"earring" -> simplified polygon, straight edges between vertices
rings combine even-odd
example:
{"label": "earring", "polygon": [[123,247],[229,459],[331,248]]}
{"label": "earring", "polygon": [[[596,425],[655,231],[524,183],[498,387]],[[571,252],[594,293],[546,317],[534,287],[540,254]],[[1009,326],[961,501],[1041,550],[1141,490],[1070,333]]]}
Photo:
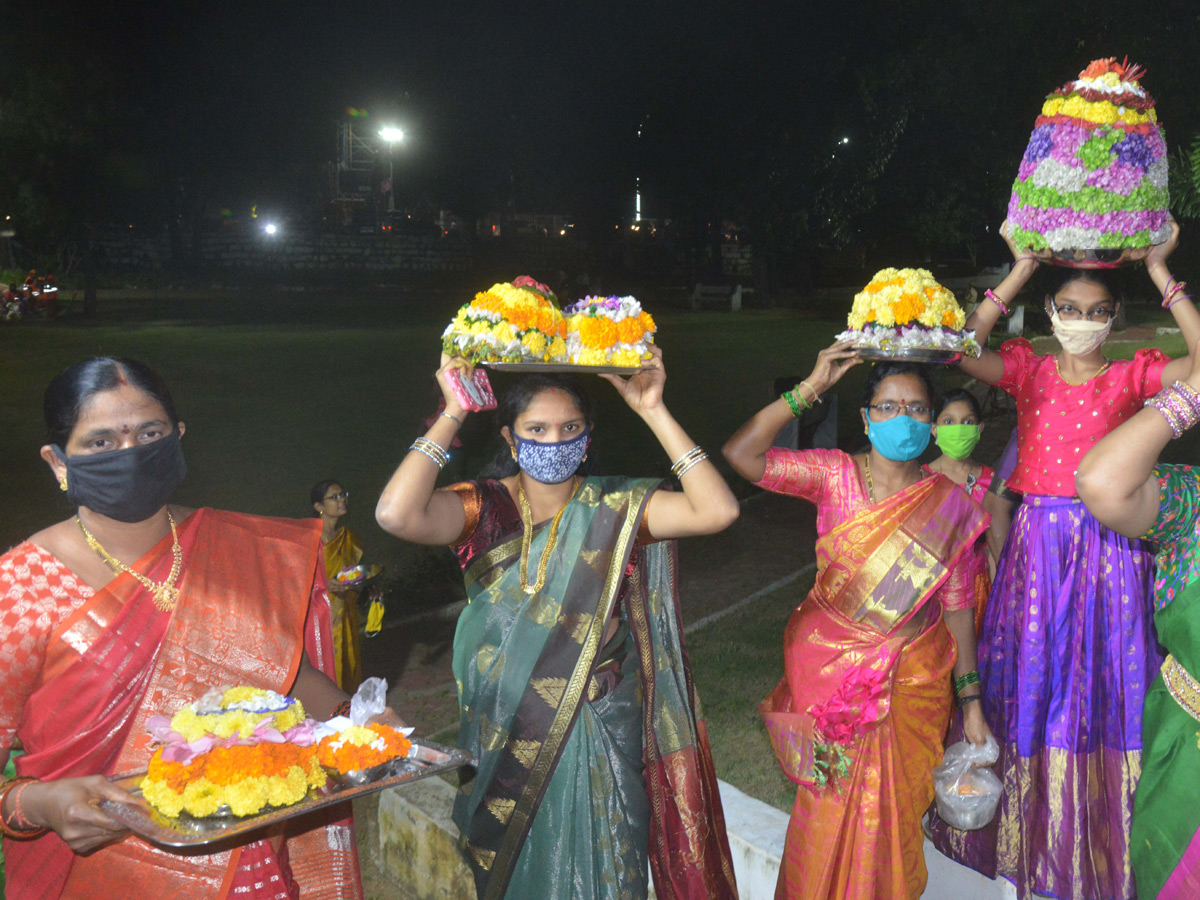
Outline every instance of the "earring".
{"label": "earring", "polygon": [[582,458],[581,462],[586,462],[588,458],[588,455],[586,451],[584,455]]}
{"label": "earring", "polygon": [[59,485],[61,491],[66,492],[68,489],[67,477],[65,473],[59,478]]}
{"label": "earring", "polygon": [[516,461],[518,457],[516,448],[510,444],[510,452],[513,460]]}

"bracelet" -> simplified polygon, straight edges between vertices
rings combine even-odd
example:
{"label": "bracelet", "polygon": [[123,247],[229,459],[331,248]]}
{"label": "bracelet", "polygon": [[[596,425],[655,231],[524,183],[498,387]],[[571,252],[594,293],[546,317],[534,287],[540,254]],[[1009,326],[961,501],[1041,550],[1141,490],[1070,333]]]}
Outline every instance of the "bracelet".
{"label": "bracelet", "polygon": [[677,479],[681,479],[683,475],[687,473],[694,466],[708,459],[707,453],[701,452],[700,454],[691,460],[679,470],[676,476]]}
{"label": "bracelet", "polygon": [[1185,297],[1189,295],[1183,294],[1186,287],[1186,282],[1181,281],[1177,281],[1172,277],[1168,282],[1168,286],[1164,289],[1162,305],[1164,309],[1168,309],[1176,302],[1183,297],[1176,296],[1182,294]]}
{"label": "bracelet", "polygon": [[456,422],[460,428],[463,426],[463,421],[457,417],[447,412],[443,412],[439,415],[439,419],[443,417],[449,418]]}
{"label": "bracelet", "polygon": [[971,703],[971,702],[982,701],[982,694],[975,694],[964,697],[960,696],[957,701],[960,707],[964,707]]}
{"label": "bracelet", "polygon": [[985,299],[989,300],[995,304],[1000,309],[1002,314],[1007,315],[1010,313],[1009,307],[1005,305],[1002,299],[991,289],[987,289],[984,293]]}
{"label": "bracelet", "polygon": [[787,391],[779,396],[786,402],[794,418],[799,418],[803,413],[803,407],[800,406],[792,391]]}
{"label": "bracelet", "polygon": [[1200,392],[1185,382],[1176,381],[1145,402],[1144,406],[1156,409],[1167,421],[1176,439],[1182,436],[1183,432],[1195,426],[1200,420]]}
{"label": "bracelet", "polygon": [[961,694],[962,690],[973,684],[980,684],[981,680],[980,673],[976,670],[972,670],[960,676],[957,676],[954,680],[954,689],[956,694]]}
{"label": "bracelet", "polygon": [[699,445],[696,445],[678,458],[671,466],[671,472],[678,479],[688,470],[697,463],[708,458],[707,455]]}
{"label": "bracelet", "polygon": [[439,445],[423,437],[417,437],[409,449],[420,453],[433,461],[438,466],[439,470],[443,469],[449,460],[449,455],[447,451]]}
{"label": "bracelet", "polygon": [[[13,822],[6,821],[0,813],[0,831],[5,837],[19,839],[30,839],[39,837],[49,830],[44,827],[33,827],[21,809],[19,803],[19,793],[27,786],[38,779],[27,776],[20,776],[0,785],[0,805],[8,793],[15,790],[14,797]],[[25,823],[25,828],[20,828],[21,822]]]}
{"label": "bracelet", "polygon": [[807,380],[803,380],[796,385],[793,391],[799,399],[803,401],[803,395],[798,391],[801,386],[807,387],[813,394],[813,400],[807,404],[807,408],[811,408],[823,401],[821,396],[812,385],[808,384]]}
{"label": "bracelet", "polygon": [[330,718],[349,716],[351,708],[351,700],[348,699],[341,702],[336,706],[334,708]]}
{"label": "bracelet", "polygon": [[1014,260],[1010,267],[1010,271],[1020,262],[1028,260],[1040,265],[1041,260],[1037,257],[1033,256],[1021,256]]}

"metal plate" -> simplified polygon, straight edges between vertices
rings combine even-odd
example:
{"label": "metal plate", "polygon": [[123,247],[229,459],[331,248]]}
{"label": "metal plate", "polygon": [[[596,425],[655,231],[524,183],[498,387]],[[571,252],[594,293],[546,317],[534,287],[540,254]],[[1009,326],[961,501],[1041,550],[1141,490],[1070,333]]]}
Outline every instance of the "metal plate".
{"label": "metal plate", "polygon": [[1076,249],[1056,251],[1045,260],[1054,265],[1071,268],[1090,269],[1108,269],[1115,268],[1144,259],[1150,248],[1126,248]]}
{"label": "metal plate", "polygon": [[379,576],[383,570],[383,565],[360,565],[351,568],[358,570],[357,576],[352,580],[342,580],[335,575],[334,579],[328,584],[331,589],[346,588],[352,588],[363,584]]}
{"label": "metal plate", "polygon": [[[114,776],[109,780],[132,795],[130,804],[101,800],[100,807],[105,813],[137,834],[156,844],[171,847],[192,847],[222,841],[238,841],[250,833],[274,824],[361,796],[456,769],[474,762],[467,751],[429,742],[414,743],[415,754],[360,773],[352,773],[341,781],[331,778],[324,788],[310,790],[305,799],[291,806],[269,810],[247,817],[216,816],[199,818],[186,815],[168,817],[154,810],[143,797],[139,786],[146,772]],[[362,777],[369,778],[365,782],[357,783]]]}
{"label": "metal plate", "polygon": [[480,364],[486,367],[499,371],[529,373],[533,372],[548,373],[593,374],[621,374],[630,375],[635,374],[643,370],[644,366],[584,365],[564,363],[524,362],[494,362],[488,361]]}
{"label": "metal plate", "polygon": [[960,351],[956,351],[940,349],[904,348],[892,350],[885,350],[877,348],[865,347],[856,349],[856,354],[862,359],[872,361],[904,361],[935,364],[948,364],[961,360],[964,354]]}

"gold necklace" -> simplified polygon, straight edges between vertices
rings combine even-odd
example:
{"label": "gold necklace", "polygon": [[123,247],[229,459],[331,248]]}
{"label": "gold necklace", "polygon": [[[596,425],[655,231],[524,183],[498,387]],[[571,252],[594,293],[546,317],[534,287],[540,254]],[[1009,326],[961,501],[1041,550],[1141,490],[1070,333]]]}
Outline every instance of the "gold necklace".
{"label": "gold necklace", "polygon": [[864,460],[865,478],[870,504],[875,505],[875,495],[869,460],[871,454],[868,452]]}
{"label": "gold necklace", "polygon": [[1060,379],[1065,383],[1071,386],[1080,386],[1097,377],[1104,373],[1111,364],[1111,360],[1106,359],[1097,371],[1078,382],[1071,381],[1064,376],[1062,372],[1059,358],[1056,353],[1055,357],[1056,371]]}
{"label": "gold necklace", "polygon": [[528,582],[528,563],[531,546],[533,525],[531,508],[518,475],[518,496],[520,513],[523,525],[523,533],[519,573],[521,587],[526,594],[533,595],[539,592],[544,585],[549,559],[556,542],[560,521],[566,509],[574,497],[582,480],[577,475],[574,479],[575,483],[571,495],[554,517],[551,523],[546,546],[543,550],[539,561],[537,580],[532,586]]}
{"label": "gold necklace", "polygon": [[170,612],[178,601],[178,591],[175,584],[180,572],[182,561],[182,549],[178,539],[175,521],[168,509],[167,515],[170,525],[173,543],[172,548],[173,562],[167,578],[163,583],[155,582],[111,556],[85,526],[77,514],[76,521],[87,543],[115,573],[127,572],[151,592],[155,606],[163,612]]}

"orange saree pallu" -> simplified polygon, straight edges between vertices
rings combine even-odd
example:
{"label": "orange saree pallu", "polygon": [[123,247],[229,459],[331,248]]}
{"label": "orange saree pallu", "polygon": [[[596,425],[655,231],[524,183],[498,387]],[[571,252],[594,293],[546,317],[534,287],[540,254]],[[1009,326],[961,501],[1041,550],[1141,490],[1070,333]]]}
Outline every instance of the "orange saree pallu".
{"label": "orange saree pallu", "polygon": [[[200,509],[178,527],[184,555],[179,601],[172,613],[158,611],[148,591],[127,573],[119,576],[76,609],[50,633],[37,682],[25,700],[17,732],[27,752],[17,760],[18,773],[46,779],[144,771],[152,751],[145,723],[151,714],[171,715],[212,687],[243,683],[287,694],[306,650],[313,665],[331,675],[333,658],[323,580],[317,577],[319,531],[315,522],[271,519]],[[152,888],[156,900],[224,897],[234,889],[249,897],[263,872],[290,873],[306,897],[359,899],[361,892],[351,821],[328,819],[304,822],[308,833],[267,834],[267,839],[209,854],[165,852],[131,835],[88,856],[76,856],[53,831],[33,841],[4,841],[8,899],[26,900],[115,895],[137,884]],[[172,563],[169,537],[150,551],[134,568],[153,579],[161,581]]]}
{"label": "orange saree pallu", "polygon": [[962,562],[964,554],[986,526],[988,516],[959,488],[943,476],[933,476],[861,511],[826,533],[817,543],[818,576],[811,592],[791,618],[785,632],[785,678],[760,707],[777,757],[788,776],[800,784],[789,826],[776,898],[890,900],[919,897],[926,883],[920,818],[934,796],[930,771],[939,760],[953,700],[949,680],[957,649],[942,617],[942,604],[928,602],[940,593],[954,598],[953,608],[968,608],[974,601],[974,576]]}

